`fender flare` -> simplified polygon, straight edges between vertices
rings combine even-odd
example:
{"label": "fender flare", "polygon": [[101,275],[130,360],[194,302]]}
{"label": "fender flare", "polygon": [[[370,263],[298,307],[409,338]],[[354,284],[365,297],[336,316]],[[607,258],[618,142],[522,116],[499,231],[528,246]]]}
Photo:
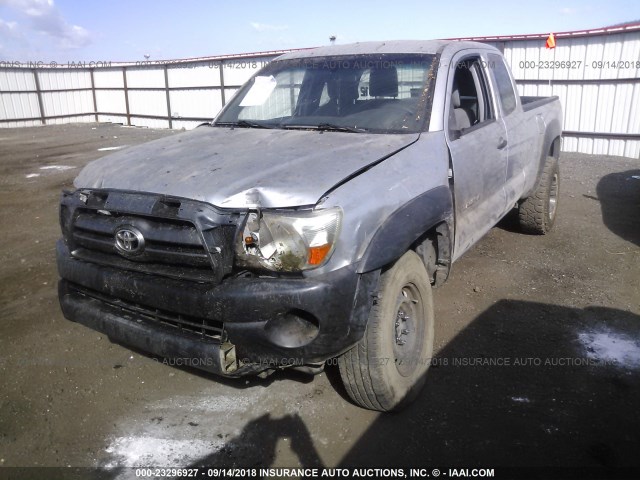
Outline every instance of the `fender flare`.
{"label": "fender flare", "polygon": [[[520,198],[523,200],[530,196],[538,187],[551,147],[556,140],[560,141],[562,133],[559,119],[553,119],[548,125],[545,132],[536,178],[533,188]],[[558,159],[560,151],[560,145],[557,145],[554,149],[553,155]]]}
{"label": "fender flare", "polygon": [[436,225],[443,222],[451,223],[453,216],[453,200],[450,188],[446,186],[439,186],[416,197],[393,212],[378,229],[371,240],[357,268],[357,273],[364,273],[381,268],[391,263],[399,258],[414,245],[417,240]]}

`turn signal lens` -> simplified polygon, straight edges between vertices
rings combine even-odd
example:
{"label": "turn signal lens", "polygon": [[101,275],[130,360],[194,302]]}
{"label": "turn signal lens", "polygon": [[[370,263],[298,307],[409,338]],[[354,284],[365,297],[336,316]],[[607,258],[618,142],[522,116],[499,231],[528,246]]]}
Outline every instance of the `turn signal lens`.
{"label": "turn signal lens", "polygon": [[330,251],[332,246],[329,244],[324,244],[326,245],[317,246],[309,248],[309,254],[308,263],[311,265],[318,265],[322,264],[326,256]]}

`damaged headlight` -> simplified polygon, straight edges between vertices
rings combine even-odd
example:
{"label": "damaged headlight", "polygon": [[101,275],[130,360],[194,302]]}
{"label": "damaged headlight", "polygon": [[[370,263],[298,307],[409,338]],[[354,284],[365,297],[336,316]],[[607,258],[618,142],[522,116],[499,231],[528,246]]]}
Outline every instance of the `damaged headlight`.
{"label": "damaged headlight", "polygon": [[274,271],[295,272],[318,267],[327,261],[333,251],[340,227],[342,212],[338,207],[324,210],[291,212],[272,212],[266,211],[249,213],[241,236],[236,247],[236,259],[239,266],[268,269]]}

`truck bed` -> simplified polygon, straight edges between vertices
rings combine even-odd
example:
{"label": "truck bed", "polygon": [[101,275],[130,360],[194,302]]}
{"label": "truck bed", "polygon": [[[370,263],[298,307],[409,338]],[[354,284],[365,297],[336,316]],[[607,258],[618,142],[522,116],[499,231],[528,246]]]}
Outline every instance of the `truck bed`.
{"label": "truck bed", "polygon": [[559,100],[559,96],[521,96],[520,99],[521,99],[522,107],[525,112],[541,106],[554,101]]}

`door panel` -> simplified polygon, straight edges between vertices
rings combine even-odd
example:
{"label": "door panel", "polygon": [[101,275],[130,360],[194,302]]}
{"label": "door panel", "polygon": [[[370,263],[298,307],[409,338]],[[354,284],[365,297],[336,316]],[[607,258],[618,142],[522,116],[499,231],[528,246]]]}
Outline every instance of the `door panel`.
{"label": "door panel", "polygon": [[501,217],[505,211],[506,201],[504,185],[507,159],[506,150],[506,131],[501,121],[493,121],[488,124],[467,133],[449,144],[453,167],[456,217],[456,227],[455,258],[461,255],[494,225]]}
{"label": "door panel", "polygon": [[456,216],[454,260],[461,255],[504,216],[506,209],[505,184],[508,155],[508,139],[504,123],[497,115],[498,109],[493,96],[488,79],[487,62],[478,53],[466,56],[462,55],[453,61],[457,68],[449,69],[452,72],[448,81],[448,94],[450,99],[447,110],[447,139],[451,157]]}

